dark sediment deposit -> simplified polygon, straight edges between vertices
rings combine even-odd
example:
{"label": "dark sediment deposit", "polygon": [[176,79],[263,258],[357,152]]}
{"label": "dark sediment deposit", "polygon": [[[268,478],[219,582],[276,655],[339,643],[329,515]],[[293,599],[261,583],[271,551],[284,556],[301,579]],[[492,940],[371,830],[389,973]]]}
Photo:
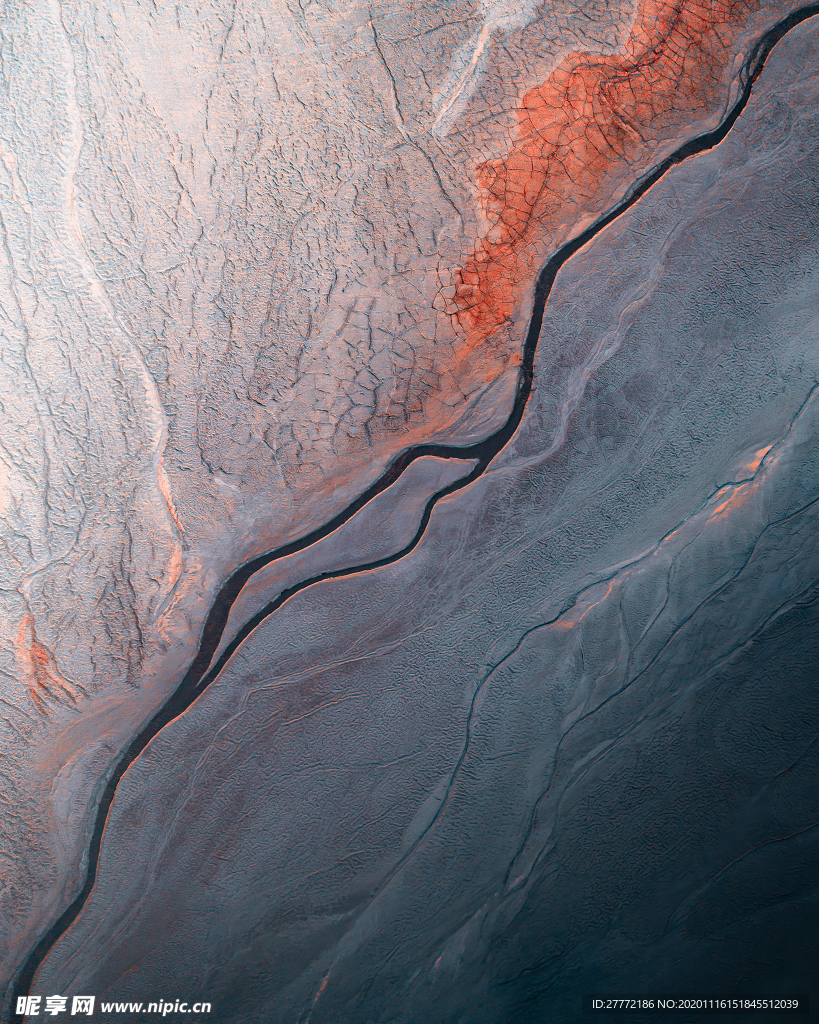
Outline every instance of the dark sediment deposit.
{"label": "dark sediment deposit", "polygon": [[[216,1022],[576,1021],[584,993],[788,995],[809,992],[816,980],[819,861],[817,642],[819,619],[819,343],[819,202],[819,3],[775,19],[745,57],[724,115],[635,178],[618,202],[554,251],[536,278],[513,394],[485,437],[415,443],[387,459],[383,471],[321,525],[247,560],[215,591],[191,668],[106,770],[75,896],[26,958],[13,992],[95,992],[101,999],[148,1000],[156,993],[212,1001]],[[395,537],[395,548],[378,548],[376,533]]]}

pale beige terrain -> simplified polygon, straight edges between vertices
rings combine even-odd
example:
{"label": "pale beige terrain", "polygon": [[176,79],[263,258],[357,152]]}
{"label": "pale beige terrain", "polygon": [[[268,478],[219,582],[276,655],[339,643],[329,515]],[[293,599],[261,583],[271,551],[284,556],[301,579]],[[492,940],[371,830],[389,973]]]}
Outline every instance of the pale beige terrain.
{"label": "pale beige terrain", "polygon": [[[737,91],[736,74],[753,40],[788,6],[722,5],[720,32],[693,5],[677,4],[693,41],[686,82],[707,62],[707,88],[688,94],[648,77],[639,86],[662,101],[624,111],[633,133],[597,166],[588,149],[593,127],[604,135],[615,107],[594,105],[585,92],[604,75],[634,76],[648,53],[676,68],[678,20],[645,4],[427,3],[149,2],[10,0],[0,18],[0,509],[3,515],[0,608],[0,752],[5,808],[0,821],[0,978],[4,984],[82,884],[89,822],[114,757],[174,688],[192,659],[211,599],[220,582],[247,558],[306,533],[344,508],[407,445],[428,440],[475,442],[503,422],[510,411],[537,269],[557,245],[593,221],[678,142],[718,123]],[[583,62],[583,103],[569,103],[577,61]]]}

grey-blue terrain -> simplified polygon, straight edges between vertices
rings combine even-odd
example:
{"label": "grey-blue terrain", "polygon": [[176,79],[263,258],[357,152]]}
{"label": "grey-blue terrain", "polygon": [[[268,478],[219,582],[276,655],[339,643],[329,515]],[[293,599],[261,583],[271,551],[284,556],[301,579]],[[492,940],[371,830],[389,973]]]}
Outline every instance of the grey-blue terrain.
{"label": "grey-blue terrain", "polygon": [[[197,647],[188,637],[160,700],[145,706],[78,791],[77,866],[10,945],[18,969],[40,941],[25,987],[32,993],[94,993],[98,1001],[208,1000],[211,1014],[166,1017],[226,1024],[485,1024],[583,1021],[583,994],[810,996],[819,1003],[819,21],[810,16],[781,34],[725,137],[676,161],[560,262],[535,335],[531,384],[509,436],[501,434],[515,391],[499,386],[365,502],[346,513],[384,466],[344,476],[336,491],[291,523],[276,541],[295,548],[263,566],[267,543],[253,543],[264,495],[243,520],[240,563],[259,556],[260,567],[229,594],[185,706],[166,705]],[[231,562],[227,555],[189,602],[189,632],[198,637]],[[162,705],[173,709],[126,765],[115,760]],[[335,527],[300,549],[298,539],[326,521]],[[238,493],[226,461],[212,479]],[[151,1021],[145,1010],[96,1019]],[[696,1016],[657,1012],[652,1021],[695,1020]],[[780,1020],[767,1009],[751,1019]]]}

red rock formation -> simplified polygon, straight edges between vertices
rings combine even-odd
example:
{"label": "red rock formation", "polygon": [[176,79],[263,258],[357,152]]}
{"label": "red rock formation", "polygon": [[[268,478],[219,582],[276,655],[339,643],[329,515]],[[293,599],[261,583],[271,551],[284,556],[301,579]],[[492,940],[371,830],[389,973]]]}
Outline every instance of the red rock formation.
{"label": "red rock formation", "polygon": [[52,654],[36,637],[34,618],[26,614],[17,631],[16,644],[17,655],[29,684],[29,694],[33,704],[43,716],[47,713],[47,701],[75,703],[77,698],[84,690],[79,686],[66,680],[61,674]]}
{"label": "red rock formation", "polygon": [[630,37],[621,52],[605,55],[573,52],[564,57],[545,82],[525,94],[517,111],[519,133],[512,150],[502,159],[483,163],[476,169],[483,213],[490,226],[462,267],[454,272],[446,306],[456,332],[464,339],[463,356],[497,332],[513,314],[553,244],[570,208],[574,224],[607,205],[612,196],[611,177],[652,157],[656,144],[678,134],[680,126],[695,123],[716,112],[725,95],[725,71],[736,37],[752,8],[746,0],[721,0],[712,4],[685,0],[641,0]]}

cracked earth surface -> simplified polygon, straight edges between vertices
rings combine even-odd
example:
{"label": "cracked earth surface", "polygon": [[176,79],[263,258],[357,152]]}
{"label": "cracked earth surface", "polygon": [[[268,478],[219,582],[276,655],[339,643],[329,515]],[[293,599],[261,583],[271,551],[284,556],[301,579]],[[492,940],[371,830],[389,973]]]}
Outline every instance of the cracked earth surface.
{"label": "cracked earth surface", "polygon": [[[699,710],[707,692],[726,718],[738,665],[763,689],[782,629],[807,637],[815,602],[815,350],[811,122],[817,68],[811,21],[779,43],[743,117],[721,146],[674,169],[565,267],[546,306],[533,394],[518,432],[481,480],[439,502],[415,551],[401,562],[299,593],[246,639],[199,702],[152,741],[117,786],[97,883],[86,910],[40,968],[37,985],[111,993],[208,987],[230,1020],[303,1019],[521,1019],[617,955],[617,934],[638,945],[656,935],[669,965],[703,924],[702,905],[734,877],[780,928],[755,850],[780,851],[797,915],[810,906],[811,798],[797,769],[752,773],[736,752],[761,725],[747,712],[745,736],[711,732]],[[510,416],[538,270],[555,250],[615,205],[681,143],[717,126],[738,94],[743,59],[788,5],[661,3],[616,6],[275,4],[121,5],[53,0],[39,8],[11,4],[0,25],[3,392],[3,773],[8,785],[2,836],[0,968],[9,985],[23,955],[80,890],[93,814],[118,754],[185,676],[217,587],[238,565],[331,520],[413,443],[474,444]],[[291,580],[351,562],[373,563],[414,535],[427,499],[462,470],[430,454],[336,535],[247,583],[221,647]],[[583,814],[643,821],[612,777],[620,768],[657,814],[635,876],[601,869],[595,843],[577,860]],[[804,710],[798,730],[783,698],[783,760],[809,768],[814,707],[802,684],[807,638],[790,673]],[[755,786],[763,806],[780,771],[791,788],[773,813],[736,810]],[[674,826],[667,795],[678,789],[700,814],[694,837]],[[686,738],[675,779],[661,769],[669,722]],[[734,823],[742,850],[721,839],[704,852],[718,806]],[[629,862],[628,832],[600,826],[615,865]],[[682,850],[679,885],[662,874],[667,850]],[[658,928],[640,893],[659,885]],[[561,934],[542,930],[550,914],[575,922]],[[718,775],[725,744],[737,769]],[[723,896],[727,928],[742,928]]]}

